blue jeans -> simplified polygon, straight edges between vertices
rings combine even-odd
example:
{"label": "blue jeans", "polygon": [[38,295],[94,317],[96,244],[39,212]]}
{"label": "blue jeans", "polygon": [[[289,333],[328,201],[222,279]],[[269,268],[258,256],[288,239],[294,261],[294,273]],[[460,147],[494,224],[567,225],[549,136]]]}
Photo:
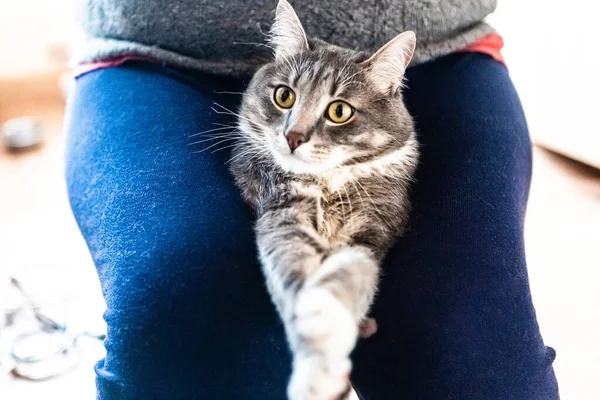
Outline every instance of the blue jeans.
{"label": "blue jeans", "polygon": [[[98,400],[139,399],[284,400],[291,360],[280,321],[265,290],[254,243],[252,214],[243,202],[226,167],[229,150],[200,152],[208,143],[191,144],[204,136],[195,134],[233,120],[210,109],[215,101],[232,110],[239,101],[239,95],[229,93],[243,90],[244,83],[140,62],[131,62],[119,67],[94,71],[79,78],[68,108],[67,182],[73,211],[95,262],[107,306],[106,358],[96,365]],[[353,383],[363,400],[421,399],[558,400],[557,385],[552,368],[555,351],[543,344],[529,290],[523,241],[523,222],[531,175],[531,146],[521,105],[504,66],[482,54],[455,54],[408,70],[405,100],[415,120],[422,153],[413,192],[414,209],[408,234],[399,241],[384,263],[382,284],[372,312],[380,328],[374,336],[360,341],[354,355]]]}

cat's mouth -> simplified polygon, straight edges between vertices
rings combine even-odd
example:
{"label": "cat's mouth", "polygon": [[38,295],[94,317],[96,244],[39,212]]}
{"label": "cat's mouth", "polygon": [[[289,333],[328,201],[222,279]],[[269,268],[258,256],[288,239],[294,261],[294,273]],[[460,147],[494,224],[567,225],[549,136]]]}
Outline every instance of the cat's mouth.
{"label": "cat's mouth", "polygon": [[349,158],[342,149],[335,148],[330,151],[326,152],[316,149],[314,144],[310,142],[304,144],[296,148],[292,151],[285,140],[282,134],[280,139],[272,145],[271,151],[277,164],[285,171],[297,174],[303,174],[322,175],[343,164]]}

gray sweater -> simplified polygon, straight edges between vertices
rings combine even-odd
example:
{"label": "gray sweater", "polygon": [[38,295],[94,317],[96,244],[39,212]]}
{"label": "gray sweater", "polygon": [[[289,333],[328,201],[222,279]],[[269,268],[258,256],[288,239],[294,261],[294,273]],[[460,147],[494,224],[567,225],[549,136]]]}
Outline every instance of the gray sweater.
{"label": "gray sweater", "polygon": [[[77,63],[97,61],[124,55],[148,56],[177,67],[190,68],[212,73],[234,76],[245,76],[269,59],[270,50],[262,45],[273,19],[277,0],[78,0],[80,17],[87,39],[85,44],[76,54],[73,61]],[[415,30],[418,42],[413,63],[419,63],[463,48],[494,31],[482,20],[495,9],[496,0],[291,0],[310,38],[316,37],[337,45],[367,51],[374,51],[403,30]]]}

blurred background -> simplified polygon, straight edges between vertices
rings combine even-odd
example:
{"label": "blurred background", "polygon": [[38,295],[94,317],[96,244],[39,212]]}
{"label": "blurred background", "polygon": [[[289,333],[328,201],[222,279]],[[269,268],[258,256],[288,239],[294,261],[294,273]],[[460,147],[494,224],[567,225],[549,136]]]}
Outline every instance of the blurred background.
{"label": "blurred background", "polygon": [[[102,357],[103,302],[90,257],[70,212],[63,177],[63,147],[62,121],[65,101],[72,79],[66,63],[73,45],[79,38],[71,0],[1,0],[0,5],[0,120],[2,136],[0,151],[0,397],[4,399],[37,398],[90,399],[95,397],[93,364]],[[533,181],[526,222],[526,242],[533,297],[545,342],[557,350],[555,366],[562,398],[568,400],[600,399],[600,344],[600,209],[600,133],[597,95],[600,91],[600,56],[597,50],[600,37],[595,28],[597,17],[586,0],[556,1],[537,1],[499,0],[499,8],[489,20],[504,37],[506,44],[504,51],[513,79],[522,99],[535,145]],[[19,131],[28,132],[29,144],[16,143],[13,134]],[[20,150],[11,150],[3,144],[28,147]]]}

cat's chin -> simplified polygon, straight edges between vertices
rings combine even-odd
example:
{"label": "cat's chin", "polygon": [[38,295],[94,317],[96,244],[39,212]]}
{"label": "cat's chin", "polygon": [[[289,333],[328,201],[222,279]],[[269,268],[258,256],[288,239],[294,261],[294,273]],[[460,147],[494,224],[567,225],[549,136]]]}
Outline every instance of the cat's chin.
{"label": "cat's chin", "polygon": [[342,160],[338,160],[330,159],[325,162],[319,161],[307,160],[300,154],[291,154],[293,153],[282,154],[282,152],[276,150],[272,152],[275,159],[276,164],[285,171],[290,173],[297,174],[324,175],[339,166]]}
{"label": "cat's chin", "polygon": [[331,166],[324,163],[306,161],[297,155],[293,154],[282,154],[276,150],[273,154],[277,165],[287,172],[295,174],[303,174],[322,175],[336,166]]}

